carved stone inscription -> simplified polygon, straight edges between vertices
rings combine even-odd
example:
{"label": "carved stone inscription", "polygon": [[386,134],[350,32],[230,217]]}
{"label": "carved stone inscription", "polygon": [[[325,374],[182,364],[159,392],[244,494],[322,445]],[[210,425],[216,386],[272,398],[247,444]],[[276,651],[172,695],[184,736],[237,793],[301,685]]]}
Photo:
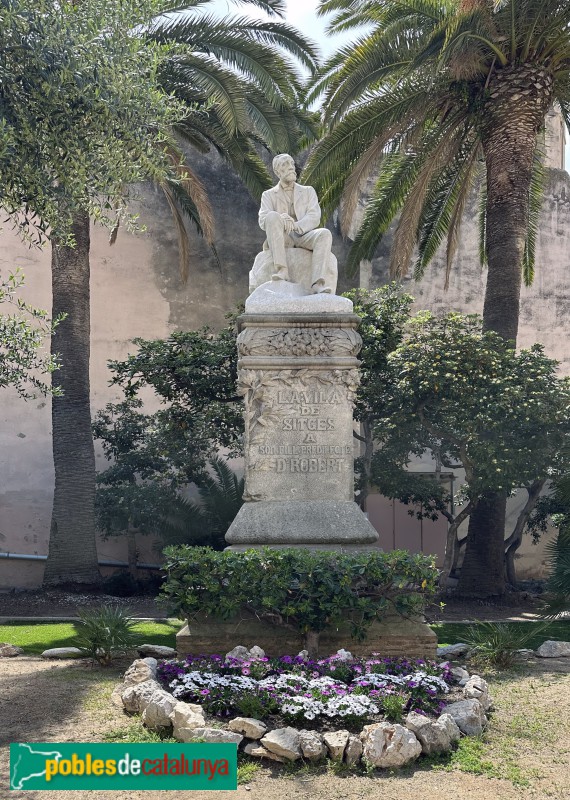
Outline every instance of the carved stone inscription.
{"label": "carved stone inscription", "polygon": [[241,388],[246,404],[246,497],[253,500],[322,499],[353,500],[353,445],[352,400],[356,385],[357,376],[355,370],[341,370],[329,371],[301,369],[270,372],[253,370],[241,372]]}

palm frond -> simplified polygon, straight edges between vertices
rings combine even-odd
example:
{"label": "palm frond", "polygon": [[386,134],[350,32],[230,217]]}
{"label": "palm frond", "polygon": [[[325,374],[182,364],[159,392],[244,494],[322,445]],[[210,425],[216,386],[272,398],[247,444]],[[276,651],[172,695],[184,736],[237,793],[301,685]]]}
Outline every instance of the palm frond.
{"label": "palm frond", "polygon": [[428,151],[418,172],[412,189],[409,193],[405,202],[395,231],[390,260],[390,274],[392,278],[398,279],[407,275],[413,250],[418,237],[418,228],[424,206],[426,196],[432,180],[448,161],[453,161],[460,149],[462,140],[456,133],[454,137],[452,131],[440,128],[439,140],[434,146],[426,148]]}
{"label": "palm frond", "polygon": [[[418,244],[419,254],[414,270],[414,278],[419,281],[423,276],[426,268],[436,254],[443,240],[449,231],[454,207],[463,189],[466,165],[465,161],[469,156],[469,147],[467,143],[452,161],[442,170],[427,195],[422,216],[419,225],[420,232]],[[476,158],[477,144],[472,147],[476,151],[472,157]]]}
{"label": "palm frond", "polygon": [[204,96],[210,98],[210,102],[216,103],[218,116],[230,133],[240,130],[244,130],[248,125],[248,121],[241,84],[237,76],[229,70],[220,66],[215,58],[203,56],[186,55],[171,62],[169,88],[177,94],[183,95],[185,88],[188,84],[199,87]]}
{"label": "palm frond", "polygon": [[421,120],[432,111],[430,98],[426,98],[426,88],[423,82],[409,80],[402,83],[378,97],[367,98],[365,102],[350,111],[340,123],[334,127],[328,135],[315,146],[303,171],[302,182],[315,186],[321,198],[333,184],[337,190],[333,193],[329,192],[329,198],[326,204],[322,202],[323,209],[329,212],[333,210],[333,203],[338,203],[342,189],[339,185],[339,176],[348,176],[356,166],[359,160],[377,137],[385,138],[385,131],[398,123],[398,119],[415,112]]}
{"label": "palm frond", "polygon": [[253,146],[252,136],[247,134],[238,134],[230,136],[213,114],[209,124],[210,141],[220,155],[234,170],[254,198],[259,200],[263,192],[272,186],[273,181],[267,168]]}
{"label": "palm frond", "polygon": [[459,191],[456,197],[453,210],[450,221],[447,239],[446,258],[446,266],[444,286],[444,290],[448,290],[453,260],[459,244],[459,234],[468,197],[473,187],[474,177],[478,169],[477,157],[478,155],[478,146],[473,146],[470,154],[467,158],[461,174],[461,180],[459,184]]}
{"label": "palm frond", "polygon": [[233,66],[261,85],[277,84],[286,93],[294,70],[292,64],[278,48],[299,60],[312,72],[317,64],[317,52],[313,44],[290,26],[282,23],[253,21],[242,17],[220,19],[210,15],[202,17],[193,16],[164,20],[154,25],[150,32],[153,39],[160,42],[168,41],[188,45],[194,53],[201,53],[214,56]]}
{"label": "palm frond", "polygon": [[530,286],[533,282],[535,269],[536,245],[539,229],[539,225],[544,188],[545,173],[544,166],[544,153],[541,147],[537,146],[534,154],[533,167],[529,192],[529,203],[527,223],[527,233],[523,258],[523,279],[526,286]]}
{"label": "palm frond", "polygon": [[230,0],[237,5],[244,5],[256,7],[263,11],[269,15],[276,15],[283,18],[286,13],[286,4],[285,0]]}
{"label": "palm frond", "polygon": [[376,138],[361,157],[345,183],[340,206],[341,210],[341,230],[343,237],[348,235],[364,184],[378,165],[384,153],[387,142],[394,135],[395,130],[391,129],[386,142],[382,136]]}
{"label": "palm frond", "polygon": [[[179,260],[179,271],[181,279],[183,283],[187,283],[189,272],[189,242],[183,218],[176,201],[176,193],[178,186],[175,182],[165,181],[161,187],[169,205],[177,233]],[[193,220],[200,233],[200,227],[199,216],[196,210]]]}
{"label": "palm frond", "polygon": [[334,80],[330,82],[324,97],[324,120],[333,123],[341,119],[347,110],[365,94],[384,79],[399,71],[405,71],[411,62],[415,51],[417,37],[413,34],[401,38],[395,44],[391,37],[386,37],[383,30],[377,34],[363,37],[352,44],[350,54],[345,58],[342,68],[336,72]]}
{"label": "palm frond", "polygon": [[546,543],[545,550],[550,566],[551,570],[548,580],[548,589],[555,594],[565,596],[567,601],[570,601],[570,530],[566,528],[561,528],[557,536],[552,540]]}
{"label": "palm frond", "polygon": [[479,208],[478,213],[479,227],[479,258],[481,266],[486,267],[488,262],[487,257],[487,188],[486,181],[482,181],[479,197]]}
{"label": "palm frond", "polygon": [[371,197],[367,204],[363,221],[349,253],[347,264],[347,274],[353,274],[359,267],[361,260],[371,258],[376,247],[396,215],[404,203],[407,195],[412,187],[421,166],[421,160],[415,156],[398,153],[387,154],[382,162],[380,174]]}
{"label": "palm frond", "polygon": [[175,170],[178,182],[170,181],[171,188],[175,187],[174,192],[182,210],[194,224],[197,224],[196,217],[198,217],[199,229],[200,233],[211,247],[214,242],[214,213],[206,189],[196,174],[185,162],[182,154],[170,148],[167,152],[170,161]]}

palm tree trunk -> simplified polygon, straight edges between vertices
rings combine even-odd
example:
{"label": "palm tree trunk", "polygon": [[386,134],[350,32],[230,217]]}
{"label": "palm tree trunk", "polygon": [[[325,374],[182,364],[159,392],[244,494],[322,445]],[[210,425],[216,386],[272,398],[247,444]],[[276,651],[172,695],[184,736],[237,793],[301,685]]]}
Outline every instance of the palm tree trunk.
{"label": "palm tree trunk", "polygon": [[500,69],[489,82],[489,98],[485,105],[485,127],[481,134],[487,172],[486,241],[488,272],[483,314],[484,328],[498,333],[515,344],[518,330],[523,258],[527,233],[530,188],[538,133],[543,126],[546,113],[551,103],[552,80],[549,75],[528,66]]}
{"label": "palm tree trunk", "polygon": [[[457,589],[459,595],[482,598],[505,594],[504,565],[504,538],[506,507],[506,496],[494,494],[479,500],[476,509],[470,517],[465,555]],[[476,515],[476,524],[472,523]]]}
{"label": "palm tree trunk", "polygon": [[[487,199],[486,214],[488,274],[483,313],[483,329],[495,331],[515,346],[518,329],[523,260],[529,212],[529,197],[534,157],[539,131],[542,127],[552,96],[552,80],[549,74],[529,65],[517,66],[498,70],[490,80],[485,104],[482,140],[487,172]],[[459,594],[479,597],[502,595],[505,590],[504,567],[504,527],[507,497],[501,491],[486,497],[478,506],[470,518],[465,557],[458,586]]]}
{"label": "palm tree trunk", "polygon": [[53,318],[63,313],[68,316],[58,327],[52,342],[52,352],[60,355],[62,366],[58,373],[58,382],[63,390],[63,396],[52,398],[53,452],[55,475],[55,487],[48,558],[44,576],[44,585],[80,584],[97,584],[101,581],[96,546],[94,505],[95,485],[95,462],[91,423],[89,368],[90,346],[90,295],[89,291],[90,269],[89,259],[90,241],[89,216],[85,213],[76,213],[72,229],[76,244],[71,248],[52,242],[52,270]]}
{"label": "palm tree trunk", "polygon": [[127,550],[128,572],[135,581],[137,577],[137,561],[138,555],[136,537],[136,528],[133,527],[129,518],[127,526],[126,539],[127,537]]}

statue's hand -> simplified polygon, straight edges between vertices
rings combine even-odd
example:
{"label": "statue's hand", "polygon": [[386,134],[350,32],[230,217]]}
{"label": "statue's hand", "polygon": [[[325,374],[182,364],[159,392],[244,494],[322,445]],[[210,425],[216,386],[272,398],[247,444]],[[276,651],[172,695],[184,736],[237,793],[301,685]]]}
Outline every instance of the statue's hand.
{"label": "statue's hand", "polygon": [[284,229],[286,233],[291,233],[295,228],[295,221],[287,214],[282,214],[281,216],[283,220],[284,224]]}

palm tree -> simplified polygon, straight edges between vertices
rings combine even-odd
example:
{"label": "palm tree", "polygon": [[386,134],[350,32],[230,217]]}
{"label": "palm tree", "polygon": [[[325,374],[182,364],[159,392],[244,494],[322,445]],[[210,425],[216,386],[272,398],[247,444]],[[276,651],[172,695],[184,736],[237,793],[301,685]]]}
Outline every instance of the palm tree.
{"label": "palm tree", "polygon": [[[284,13],[283,0],[245,0],[270,16],[269,21],[262,22],[242,17],[226,17],[222,19],[202,14],[203,0],[195,0],[173,14],[158,18],[148,32],[150,38],[158,43],[182,46],[183,50],[164,61],[159,72],[161,86],[186,104],[187,114],[173,129],[181,144],[203,154],[214,148],[239,176],[256,200],[273,182],[258,151],[260,147],[270,152],[296,152],[317,137],[316,116],[304,110],[302,99],[303,90],[296,62],[312,73],[316,67],[316,52],[312,44],[293,27],[275,19]],[[180,150],[173,148],[169,154],[178,175],[160,184],[171,209],[178,233],[181,277],[186,280],[188,273],[188,246],[184,220],[190,220],[209,245],[214,246],[213,215],[206,190]]]}
{"label": "palm tree", "polygon": [[[406,274],[416,247],[415,274],[419,279],[447,234],[447,273],[451,268],[466,200],[474,184],[481,193],[481,259],[488,267],[483,316],[485,327],[516,343],[521,281],[532,281],[540,194],[540,135],[548,109],[557,101],[567,126],[570,122],[570,5],[562,0],[491,2],[484,0],[410,0],[404,4],[398,0],[322,0],[320,13],[336,12],[329,29],[336,32],[366,25],[366,32],[330,59],[320,72],[310,97],[322,96],[328,133],[311,154],[303,178],[318,188],[328,212],[341,203],[344,232],[348,229],[363,180],[377,168],[378,176],[350,257],[352,267],[370,256],[395,216],[400,213],[391,255],[392,276]],[[472,516],[460,588],[465,594],[499,594],[504,591],[503,550],[505,498],[494,494],[482,500]]]}
{"label": "palm tree", "polygon": [[[158,18],[145,33],[153,41],[174,43],[179,47],[161,64],[159,74],[163,88],[186,103],[185,115],[173,131],[187,144],[203,152],[213,145],[241,176],[251,193],[258,197],[271,183],[270,176],[255,146],[294,152],[315,134],[315,121],[301,109],[301,85],[293,58],[313,69],[316,55],[308,42],[290,26],[273,20],[284,12],[282,0],[251,0],[273,18],[268,22],[256,22],[241,18],[226,18],[222,21],[187,10],[202,5],[195,1],[171,10],[177,15]],[[89,310],[89,215],[78,211],[73,220],[74,247],[54,241],[52,249],[52,283],[54,316],[67,314],[52,342],[52,352],[60,354],[62,363],[58,381],[64,394],[53,401],[52,410],[55,487],[49,553],[44,576],[45,586],[67,582],[96,583],[100,580],[95,543],[95,463],[91,426],[89,368],[90,335]],[[178,143],[170,140],[166,148],[174,173],[171,179],[163,176],[160,182],[173,214],[179,236],[181,273],[185,279],[188,271],[188,250],[185,220],[190,220],[213,247],[214,234],[211,210],[206,190],[186,162]]]}

